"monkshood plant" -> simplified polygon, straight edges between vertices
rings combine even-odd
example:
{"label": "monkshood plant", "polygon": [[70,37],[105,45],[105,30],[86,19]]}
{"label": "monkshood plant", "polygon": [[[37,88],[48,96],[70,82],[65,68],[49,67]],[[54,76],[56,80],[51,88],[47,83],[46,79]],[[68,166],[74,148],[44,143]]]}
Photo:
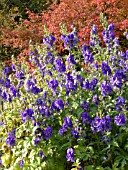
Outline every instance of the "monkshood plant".
{"label": "monkshood plant", "polygon": [[[101,13],[101,22],[104,28],[102,35],[106,47],[102,47],[102,43],[97,34],[97,28],[95,24],[92,27],[90,38],[90,46],[83,45],[81,50],[78,46],[79,42],[79,38],[74,26],[72,26],[73,31],[70,34],[63,29],[61,38],[64,43],[64,48],[70,52],[62,57],[56,52],[54,45],[55,37],[47,33],[43,40],[42,46],[36,45],[36,48],[30,44],[31,49],[29,62],[33,64],[35,69],[30,71],[24,61],[20,64],[16,62],[12,57],[13,63],[11,68],[5,67],[1,73],[0,84],[0,102],[1,106],[0,121],[0,163],[1,169],[16,170],[22,169],[25,170],[76,170],[122,170],[128,168],[128,105],[128,51],[124,52],[120,50],[118,38],[115,37],[113,24],[108,24],[106,19]],[[87,66],[86,70],[81,65],[83,64]]]}

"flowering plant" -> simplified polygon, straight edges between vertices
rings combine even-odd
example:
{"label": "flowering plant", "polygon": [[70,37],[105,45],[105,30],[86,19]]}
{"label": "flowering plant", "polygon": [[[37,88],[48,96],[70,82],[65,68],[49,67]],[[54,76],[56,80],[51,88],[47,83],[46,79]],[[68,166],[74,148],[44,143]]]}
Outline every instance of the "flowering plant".
{"label": "flowering plant", "polygon": [[[18,64],[13,57],[13,63],[11,68],[5,67],[1,74],[0,84],[2,85],[0,89],[1,110],[0,119],[1,119],[0,126],[1,146],[0,150],[1,160],[1,167],[5,169],[14,170],[20,169],[27,170],[43,169],[50,170],[54,169],[64,170],[75,169],[100,170],[105,169],[105,170],[122,168],[126,169],[128,166],[128,157],[127,153],[128,147],[128,127],[127,120],[128,102],[127,98],[128,88],[128,74],[128,51],[124,52],[120,50],[119,42],[114,33],[114,24],[109,25],[102,13],[100,17],[104,29],[102,34],[106,47],[103,47],[97,34],[97,26],[93,25],[90,38],[90,47],[83,45],[81,50],[78,46],[79,38],[74,26],[72,26],[73,30],[71,33],[63,33],[61,37],[68,52],[63,58],[56,52],[54,45],[55,37],[47,34],[43,40],[43,48],[37,44],[35,49],[31,45],[30,58],[30,62],[36,67],[31,72],[24,63]],[[87,70],[80,66],[83,64],[87,66]]]}

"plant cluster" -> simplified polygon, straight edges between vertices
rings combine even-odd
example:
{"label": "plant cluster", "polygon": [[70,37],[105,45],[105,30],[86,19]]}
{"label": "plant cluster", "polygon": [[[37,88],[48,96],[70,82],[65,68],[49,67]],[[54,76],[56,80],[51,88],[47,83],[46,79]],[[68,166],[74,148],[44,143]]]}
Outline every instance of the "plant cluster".
{"label": "plant cluster", "polygon": [[[43,39],[43,48],[37,44],[35,49],[31,44],[30,47],[29,60],[36,69],[30,71],[24,61],[20,64],[16,62],[12,57],[13,62],[11,68],[5,67],[1,73],[0,84],[2,85],[0,89],[0,102],[1,106],[0,123],[0,135],[1,139],[0,144],[0,153],[1,157],[0,166],[5,169],[12,170],[22,169],[25,170],[46,170],[53,170],[57,169],[61,170],[79,170],[83,169],[92,170],[107,170],[128,169],[128,117],[127,113],[128,109],[128,100],[127,96],[128,90],[128,50],[124,52],[120,50],[119,40],[115,36],[113,24],[109,24],[101,12],[100,20],[104,28],[102,32],[103,39],[106,46],[103,46],[97,32],[97,26],[93,24],[90,39],[90,46],[83,44],[81,49],[78,45],[80,40],[77,33],[76,29],[72,24],[72,32],[68,32],[63,29],[61,38],[64,44],[65,48],[69,53],[61,57],[55,49],[55,37],[47,32]],[[86,63],[88,70],[81,68],[81,63]]]}

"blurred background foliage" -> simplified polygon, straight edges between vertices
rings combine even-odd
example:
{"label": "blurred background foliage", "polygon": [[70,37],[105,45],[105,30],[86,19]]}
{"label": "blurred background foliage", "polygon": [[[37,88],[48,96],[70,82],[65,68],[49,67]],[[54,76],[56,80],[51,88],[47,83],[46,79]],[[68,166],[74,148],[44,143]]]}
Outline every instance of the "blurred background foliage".
{"label": "blurred background foliage", "polygon": [[[0,35],[3,35],[2,34],[2,29],[14,29],[16,28],[18,24],[22,23],[25,19],[29,20],[27,12],[27,9],[34,13],[38,13],[41,11],[47,10],[47,9],[53,2],[53,0],[0,0]],[[14,48],[14,47],[10,45],[6,45],[3,43],[3,39],[2,36],[0,36],[0,62],[2,62],[11,58],[11,57],[13,53],[15,57],[16,56],[20,53],[20,49],[18,48]],[[59,3],[59,0],[56,2]]]}
{"label": "blurred background foliage", "polygon": [[61,33],[59,23],[65,23],[69,31],[70,29],[70,25],[73,23],[76,27],[79,33],[80,40],[81,40],[80,45],[83,43],[88,43],[89,40],[91,27],[90,24],[96,24],[98,28],[99,35],[101,35],[102,27],[99,18],[100,12],[103,12],[107,18],[109,22],[115,24],[115,32],[119,39],[121,47],[124,50],[128,48],[127,39],[123,36],[123,32],[127,29],[128,31],[128,5],[127,0],[107,0],[109,1],[103,0],[72,0],[74,1],[68,0],[0,0],[0,63],[4,61],[10,61],[12,54],[15,57],[19,56],[19,58],[28,56],[29,48],[29,42],[31,39],[34,44],[39,43],[41,44],[44,33],[43,30],[45,23],[48,29],[51,34],[54,34],[57,39],[56,43],[59,51],[60,49],[60,53],[62,48],[62,44],[59,38]]}

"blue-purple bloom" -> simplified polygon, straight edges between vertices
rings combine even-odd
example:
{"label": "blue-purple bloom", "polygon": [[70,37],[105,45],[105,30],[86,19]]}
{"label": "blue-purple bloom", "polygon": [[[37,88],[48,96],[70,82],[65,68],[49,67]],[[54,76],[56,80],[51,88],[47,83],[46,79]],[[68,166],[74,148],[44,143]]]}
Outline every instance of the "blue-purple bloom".
{"label": "blue-purple bloom", "polygon": [[24,162],[24,160],[22,159],[19,164],[19,167],[22,168],[23,168]]}
{"label": "blue-purple bloom", "polygon": [[49,126],[47,126],[43,133],[43,139],[45,140],[49,140],[52,135],[52,128]]}
{"label": "blue-purple bloom", "polygon": [[16,71],[16,78],[20,80],[25,78],[25,76],[23,72],[24,71]]}
{"label": "blue-purple bloom", "polygon": [[97,116],[93,119],[95,120],[92,120],[91,125],[92,132],[95,134],[96,133],[100,132],[102,129],[102,123],[101,119]]}
{"label": "blue-purple bloom", "polygon": [[27,118],[30,119],[34,118],[33,117],[34,112],[33,111],[31,108],[26,109],[23,113],[23,111],[20,111],[21,117],[22,117],[22,121],[25,122]]}
{"label": "blue-purple bloom", "polygon": [[8,77],[10,69],[7,65],[3,70],[2,75],[3,76],[4,76]]}
{"label": "blue-purple bloom", "polygon": [[115,116],[114,121],[117,126],[126,126],[126,120],[123,114],[118,114],[120,115]]}
{"label": "blue-purple bloom", "polygon": [[116,103],[116,110],[122,111],[122,106],[124,106],[125,102],[125,101],[124,97],[119,96],[118,98],[117,96]]}
{"label": "blue-purple bloom", "polygon": [[76,86],[73,76],[70,75],[70,73],[67,73],[66,76],[65,75],[63,82],[64,80],[64,87],[66,88],[66,92],[69,92],[67,94],[69,95],[70,90],[71,91],[75,92],[77,86]]}
{"label": "blue-purple bloom", "polygon": [[96,86],[98,82],[98,79],[95,78],[94,77],[90,83],[88,79],[87,79],[84,81],[82,85],[83,89],[94,91]]}
{"label": "blue-purple bloom", "polygon": [[112,128],[111,124],[112,120],[110,116],[104,116],[101,121],[102,121],[102,133],[109,131],[113,130],[112,129]]}
{"label": "blue-purple bloom", "polygon": [[82,123],[85,125],[86,124],[90,124],[92,120],[90,116],[89,117],[88,113],[85,112],[81,114],[82,119]]}
{"label": "blue-purple bloom", "polygon": [[56,89],[58,85],[58,81],[56,79],[52,79],[48,82],[50,83],[48,84],[51,89],[56,90]]}
{"label": "blue-purple bloom", "polygon": [[7,95],[6,91],[2,91],[4,92],[1,92],[1,96],[4,101],[7,101]]}
{"label": "blue-purple bloom", "polygon": [[56,62],[55,66],[57,71],[61,73],[64,73],[66,71],[66,67],[65,66],[60,58],[56,59],[55,63]]}
{"label": "blue-purple bloom", "polygon": [[83,80],[84,80],[82,76],[78,74],[77,77],[77,79],[80,84],[81,87],[83,84]]}
{"label": "blue-purple bloom", "polygon": [[104,62],[103,61],[101,66],[102,70],[102,73],[104,76],[109,75],[111,75],[111,70],[108,64]]}
{"label": "blue-purple bloom", "polygon": [[44,160],[45,159],[45,155],[44,155],[43,151],[40,151],[38,155]]}
{"label": "blue-purple bloom", "polygon": [[104,80],[101,85],[100,88],[102,96],[105,97],[111,94],[112,94],[113,90],[112,92],[112,88],[110,84],[105,80]]}
{"label": "blue-purple bloom", "polygon": [[56,111],[64,110],[64,104],[62,100],[60,99],[56,99],[53,103],[52,101],[52,106],[51,106],[53,110],[58,110]]}
{"label": "blue-purple bloom", "polygon": [[82,51],[85,63],[85,64],[92,63],[94,60],[92,53],[91,53],[88,48],[84,43],[82,46]]}
{"label": "blue-purple bloom", "polygon": [[18,91],[13,84],[10,88],[10,92],[11,92],[13,97],[20,97],[20,95]]}
{"label": "blue-purple bloom", "polygon": [[6,140],[6,143],[8,146],[9,147],[15,146],[16,144],[16,136],[15,135],[16,129],[13,129],[11,133],[9,131],[8,136]]}
{"label": "blue-purple bloom", "polygon": [[67,151],[67,156],[66,154],[67,161],[72,162],[74,162],[74,150],[72,148],[68,148]]}
{"label": "blue-purple bloom", "polygon": [[36,81],[37,80],[33,78],[31,82],[31,80],[27,80],[25,84],[26,88],[27,88],[27,92],[30,92],[34,94],[38,94],[38,93],[42,92],[42,89],[37,87],[36,85],[35,87]]}
{"label": "blue-purple bloom", "polygon": [[108,29],[109,31],[113,31],[114,29],[114,24],[110,24],[109,26],[108,24]]}
{"label": "blue-purple bloom", "polygon": [[97,105],[101,102],[100,101],[97,94],[95,94],[92,99],[92,102]]}
{"label": "blue-purple bloom", "polygon": [[67,133],[68,128],[72,128],[73,125],[71,120],[68,116],[64,118],[64,120],[63,124],[58,133],[60,133],[58,134],[62,136],[66,131]]}
{"label": "blue-purple bloom", "polygon": [[55,37],[52,35],[48,36],[50,37],[44,37],[43,39],[43,43],[46,44],[48,49],[50,49],[52,47],[55,40]]}
{"label": "blue-purple bloom", "polygon": [[10,88],[11,82],[9,81],[11,80],[7,78],[4,84],[6,88]]}
{"label": "blue-purple bloom", "polygon": [[81,106],[83,106],[81,107],[87,111],[91,110],[90,109],[89,104],[86,100],[84,100]]}
{"label": "blue-purple bloom", "polygon": [[70,53],[67,59],[68,65],[68,69],[70,69],[70,64],[72,64],[76,65],[76,62],[73,55],[71,54]]}
{"label": "blue-purple bloom", "polygon": [[41,139],[41,136],[37,136],[34,141],[34,146],[37,146],[39,143]]}
{"label": "blue-purple bloom", "polygon": [[78,131],[73,129],[71,132],[71,133],[75,138],[76,139],[80,138],[79,137],[79,135]]}
{"label": "blue-purple bloom", "polygon": [[79,41],[79,39],[76,31],[72,31],[72,32],[67,35],[67,36],[64,34],[61,35],[61,39],[62,39],[64,43],[64,47],[66,48],[67,46],[71,51],[72,47],[73,49],[74,47]]}
{"label": "blue-purple bloom", "polygon": [[116,76],[115,75],[110,78],[110,82],[112,87],[118,87],[120,90],[123,84],[122,81],[122,79],[120,79]]}
{"label": "blue-purple bloom", "polygon": [[67,128],[69,128],[67,127],[72,128],[73,125],[71,120],[68,116],[64,118],[64,120],[63,127]]}

